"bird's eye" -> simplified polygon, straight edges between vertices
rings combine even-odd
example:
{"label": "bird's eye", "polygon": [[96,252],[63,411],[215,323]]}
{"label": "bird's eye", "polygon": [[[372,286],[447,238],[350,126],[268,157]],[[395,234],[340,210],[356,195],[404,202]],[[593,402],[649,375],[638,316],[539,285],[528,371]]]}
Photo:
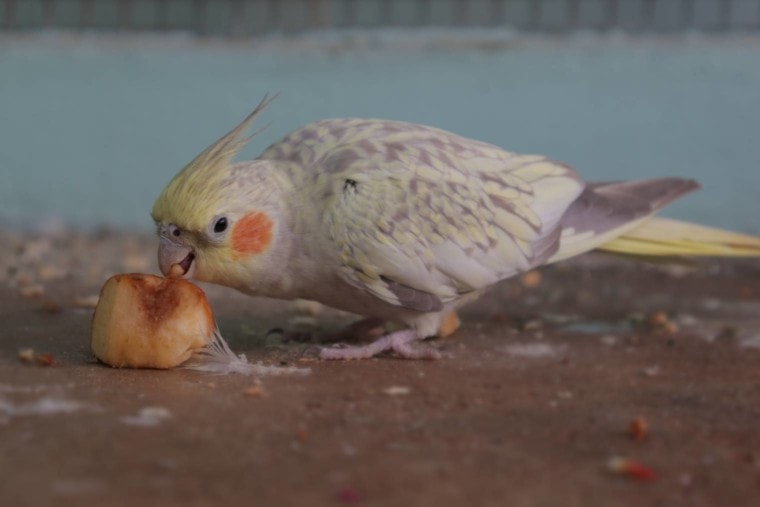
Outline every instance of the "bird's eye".
{"label": "bird's eye", "polygon": [[223,232],[227,229],[228,225],[228,221],[226,217],[222,217],[218,219],[217,219],[213,227],[213,231],[218,234]]}

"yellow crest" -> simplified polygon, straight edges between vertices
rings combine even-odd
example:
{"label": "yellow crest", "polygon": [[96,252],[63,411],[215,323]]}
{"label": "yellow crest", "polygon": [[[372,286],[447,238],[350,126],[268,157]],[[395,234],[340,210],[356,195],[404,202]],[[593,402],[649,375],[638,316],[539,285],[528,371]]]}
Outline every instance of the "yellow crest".
{"label": "yellow crest", "polygon": [[198,155],[174,177],[164,189],[154,204],[151,215],[156,222],[162,221],[179,225],[191,230],[199,230],[205,226],[218,201],[222,189],[220,183],[225,175],[224,169],[228,167],[235,156],[260,130],[244,137],[241,135],[257,117],[277,96],[272,97],[265,96],[254,110],[238,125]]}

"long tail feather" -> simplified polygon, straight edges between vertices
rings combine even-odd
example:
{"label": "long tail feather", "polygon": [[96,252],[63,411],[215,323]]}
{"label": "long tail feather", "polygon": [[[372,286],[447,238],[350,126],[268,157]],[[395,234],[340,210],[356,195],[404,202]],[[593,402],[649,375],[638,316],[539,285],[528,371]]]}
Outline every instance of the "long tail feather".
{"label": "long tail feather", "polygon": [[652,217],[626,233],[596,248],[603,251],[642,256],[680,256],[760,257],[760,237],[753,236],[676,220],[657,217]]}

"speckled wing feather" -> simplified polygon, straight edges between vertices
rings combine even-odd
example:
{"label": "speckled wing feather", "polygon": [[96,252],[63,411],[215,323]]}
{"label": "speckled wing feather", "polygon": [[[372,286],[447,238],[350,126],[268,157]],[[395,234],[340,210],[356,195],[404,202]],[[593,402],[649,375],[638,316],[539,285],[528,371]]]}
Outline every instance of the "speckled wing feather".
{"label": "speckled wing feather", "polygon": [[432,128],[399,122],[348,119],[322,121],[300,129],[264,153],[262,157],[289,161],[304,170],[310,191],[315,194],[322,210],[321,226],[335,248],[343,279],[390,303],[419,311],[439,311],[444,304],[544,262],[557,250],[560,233],[559,221],[567,208],[585,187],[573,169],[538,156],[513,154],[502,149]]}

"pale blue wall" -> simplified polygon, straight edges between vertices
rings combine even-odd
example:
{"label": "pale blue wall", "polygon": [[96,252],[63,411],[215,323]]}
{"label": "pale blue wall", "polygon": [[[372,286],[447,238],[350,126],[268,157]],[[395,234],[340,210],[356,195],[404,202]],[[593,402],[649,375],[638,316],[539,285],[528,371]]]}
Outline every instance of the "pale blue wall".
{"label": "pale blue wall", "polygon": [[552,42],[523,42],[498,49],[424,49],[327,52],[312,49],[213,44],[205,45],[188,40],[117,43],[105,38],[44,38],[13,42],[0,40],[0,220],[35,224],[40,216],[58,216],[82,224],[108,223],[149,228],[149,208],[163,185],[198,152],[241,119],[267,91],[282,93],[261,121],[273,123],[244,153],[250,158],[280,136],[309,121],[336,116],[382,117],[430,124],[518,151],[543,153],[576,166],[587,178],[610,180],[675,175],[698,178],[706,188],[672,207],[671,215],[760,233],[760,38],[727,40],[689,39],[659,41],[573,38]]}

